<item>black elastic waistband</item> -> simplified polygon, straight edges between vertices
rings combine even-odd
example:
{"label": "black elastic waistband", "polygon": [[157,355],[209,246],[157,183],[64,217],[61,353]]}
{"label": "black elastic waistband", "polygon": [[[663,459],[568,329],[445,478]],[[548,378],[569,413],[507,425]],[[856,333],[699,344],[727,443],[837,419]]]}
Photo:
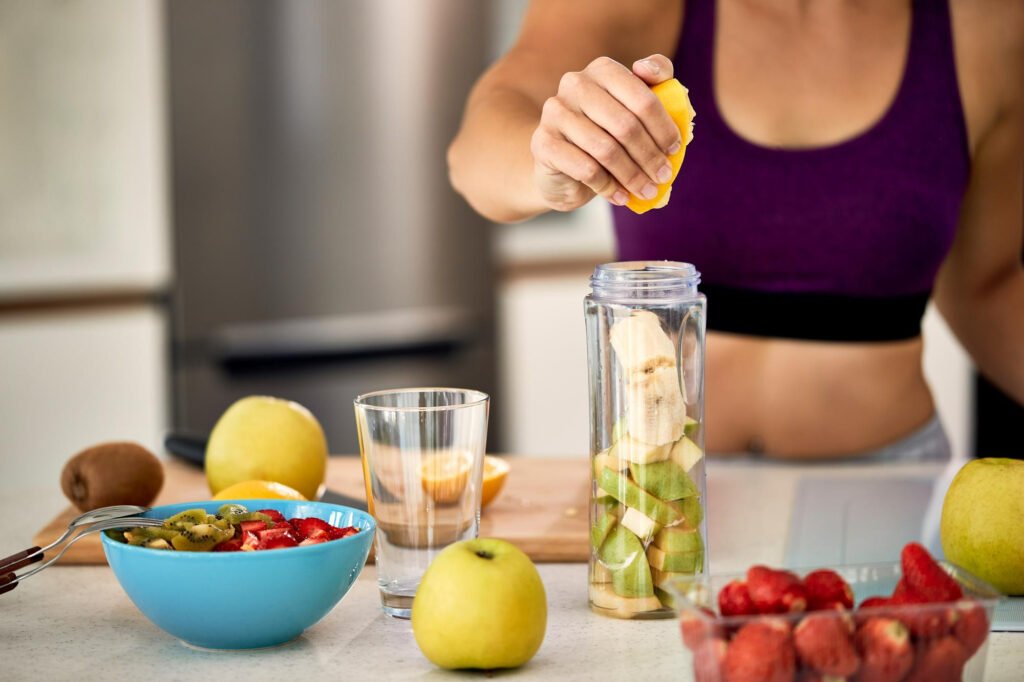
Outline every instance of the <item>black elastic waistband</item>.
{"label": "black elastic waistband", "polygon": [[758,336],[841,342],[878,342],[910,339],[920,335],[922,318],[931,292],[887,297],[875,297],[809,293],[790,293],[764,292],[702,283],[700,289],[708,297],[707,328],[712,331]]}

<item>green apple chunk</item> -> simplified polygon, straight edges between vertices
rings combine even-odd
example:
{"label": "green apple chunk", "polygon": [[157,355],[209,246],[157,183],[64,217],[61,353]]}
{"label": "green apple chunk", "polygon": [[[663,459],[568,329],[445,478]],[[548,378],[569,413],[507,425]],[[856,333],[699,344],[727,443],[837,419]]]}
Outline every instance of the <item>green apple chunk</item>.
{"label": "green apple chunk", "polygon": [[589,594],[591,602],[595,607],[611,611],[613,615],[623,618],[629,618],[636,614],[659,610],[662,605],[655,596],[632,598],[620,596],[605,585],[597,584],[591,584],[589,588]]}
{"label": "green apple chunk", "polygon": [[673,461],[667,461],[644,464],[631,463],[629,468],[633,479],[642,488],[652,495],[662,500],[669,501],[681,499],[698,495],[697,487],[682,467]]}
{"label": "green apple chunk", "polygon": [[673,444],[670,454],[670,460],[682,467],[686,472],[690,472],[703,458],[703,451],[691,440],[684,436]]}
{"label": "green apple chunk", "polygon": [[695,434],[699,427],[699,422],[695,419],[688,415],[684,423],[684,436],[690,437]]}
{"label": "green apple chunk", "polygon": [[651,495],[619,472],[606,468],[601,473],[598,481],[600,489],[629,507],[633,508],[663,526],[675,524],[683,519],[682,505],[678,510],[669,503]]}
{"label": "green apple chunk", "polygon": [[633,533],[617,524],[611,531],[600,549],[599,558],[611,572],[613,590],[619,596],[635,598],[653,596],[653,584],[649,566],[642,544]]}
{"label": "green apple chunk", "polygon": [[658,531],[661,527],[656,522],[634,508],[627,507],[621,519],[621,525],[633,532],[641,541],[645,542],[651,539]]}
{"label": "green apple chunk", "polygon": [[679,573],[695,573],[703,567],[703,552],[666,553],[655,545],[649,545],[646,555],[650,566],[660,571]]}
{"label": "green apple chunk", "polygon": [[675,526],[660,530],[654,537],[653,541],[655,545],[665,552],[670,553],[693,552],[701,552],[705,549],[699,529],[686,526]]}
{"label": "green apple chunk", "polygon": [[601,547],[608,535],[619,519],[618,513],[613,510],[608,510],[601,513],[597,520],[593,525],[591,529],[591,538],[592,546],[596,549]]}
{"label": "green apple chunk", "polygon": [[673,592],[657,587],[654,590],[655,596],[662,605],[668,608],[677,610],[680,608],[682,600],[676,596]]}
{"label": "green apple chunk", "polygon": [[[671,501],[664,503],[671,507],[673,511],[686,526],[695,528],[698,527],[703,519],[703,508],[700,502],[699,496],[692,496],[681,500]],[[674,524],[664,524],[667,525],[676,525]]]}
{"label": "green apple chunk", "polygon": [[[621,437],[607,452],[610,457],[623,464],[634,463],[644,464],[668,460],[670,456],[674,442],[657,445],[649,444],[638,440],[627,434]],[[622,466],[610,468],[625,468]]]}
{"label": "green apple chunk", "polygon": [[681,572],[664,571],[656,569],[652,567],[651,572],[655,588],[671,592],[674,586],[675,591],[685,591],[685,586],[692,585],[696,575],[701,571],[696,571],[687,573]]}

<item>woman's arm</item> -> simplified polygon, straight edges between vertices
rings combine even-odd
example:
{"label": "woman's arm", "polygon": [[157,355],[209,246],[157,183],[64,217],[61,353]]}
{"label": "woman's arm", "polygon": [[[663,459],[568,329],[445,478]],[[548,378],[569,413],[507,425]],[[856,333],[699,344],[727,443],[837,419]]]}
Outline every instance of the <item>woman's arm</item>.
{"label": "woman's arm", "polygon": [[447,154],[452,185],[482,215],[499,222],[520,221],[551,209],[572,210],[599,194],[616,203],[625,203],[627,191],[641,196],[656,182],[669,150],[679,141],[679,131],[646,86],[672,77],[671,61],[661,57],[635,64],[633,70],[621,65],[657,53],[672,55],[681,25],[682,0],[533,0],[526,14],[519,37],[513,48],[484,74],[470,94],[461,127]]}
{"label": "woman's arm", "polygon": [[973,59],[991,79],[984,89],[993,102],[990,126],[979,132],[974,150],[971,178],[961,211],[961,222],[953,247],[939,274],[936,290],[936,304],[982,373],[1008,394],[1024,405],[1024,269],[1021,262],[1024,240],[1024,10],[1020,2],[984,3],[998,8],[961,33],[965,46],[977,45],[980,55]]}

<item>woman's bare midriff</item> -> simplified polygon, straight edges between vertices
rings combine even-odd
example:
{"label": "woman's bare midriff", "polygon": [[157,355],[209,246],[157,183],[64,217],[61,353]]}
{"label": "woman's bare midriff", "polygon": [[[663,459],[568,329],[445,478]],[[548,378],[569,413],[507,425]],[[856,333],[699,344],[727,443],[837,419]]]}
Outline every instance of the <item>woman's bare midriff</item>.
{"label": "woman's bare midriff", "polygon": [[723,456],[758,452],[767,457],[790,459],[846,457],[892,443],[924,425],[934,415],[934,404],[922,370],[922,339],[877,343],[832,343],[779,339],[768,339],[710,332],[707,338],[706,377],[706,446],[710,453]]}

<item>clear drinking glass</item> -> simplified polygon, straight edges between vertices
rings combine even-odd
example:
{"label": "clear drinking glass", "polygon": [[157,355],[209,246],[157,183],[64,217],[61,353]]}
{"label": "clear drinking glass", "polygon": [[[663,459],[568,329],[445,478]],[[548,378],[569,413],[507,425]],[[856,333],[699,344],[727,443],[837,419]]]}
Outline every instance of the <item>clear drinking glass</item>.
{"label": "clear drinking glass", "polygon": [[592,487],[590,513],[592,546],[589,581],[590,606],[595,612],[618,618],[665,618],[674,616],[672,596],[666,588],[672,580],[706,572],[705,476],[703,450],[703,389],[705,297],[698,292],[699,274],[692,264],[665,261],[642,261],[599,265],[591,278],[592,292],[585,300],[590,388]]}
{"label": "clear drinking glass", "polygon": [[412,388],[373,392],[356,397],[354,405],[369,511],[376,519],[375,560],[383,610],[391,616],[409,618],[412,601],[424,571],[437,553],[452,542],[475,538],[479,529],[481,493],[489,404],[489,396],[479,391],[449,388]]}

